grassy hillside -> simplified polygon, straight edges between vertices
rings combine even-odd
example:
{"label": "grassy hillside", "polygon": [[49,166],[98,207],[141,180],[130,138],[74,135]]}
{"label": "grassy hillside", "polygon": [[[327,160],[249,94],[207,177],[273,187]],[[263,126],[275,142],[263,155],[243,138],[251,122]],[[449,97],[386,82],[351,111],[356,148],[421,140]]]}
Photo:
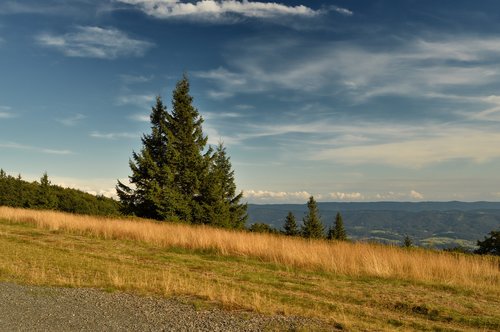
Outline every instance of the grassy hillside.
{"label": "grassy hillside", "polygon": [[0,280],[47,285],[58,285],[112,289],[164,296],[187,296],[197,305],[217,304],[228,308],[254,310],[268,314],[279,313],[316,317],[329,322],[338,328],[357,330],[453,330],[464,331],[500,329],[500,262],[499,258],[460,255],[422,250],[404,250],[399,248],[364,244],[332,243],[260,234],[256,234],[174,224],[97,218],[58,213],[5,208],[0,209]]}

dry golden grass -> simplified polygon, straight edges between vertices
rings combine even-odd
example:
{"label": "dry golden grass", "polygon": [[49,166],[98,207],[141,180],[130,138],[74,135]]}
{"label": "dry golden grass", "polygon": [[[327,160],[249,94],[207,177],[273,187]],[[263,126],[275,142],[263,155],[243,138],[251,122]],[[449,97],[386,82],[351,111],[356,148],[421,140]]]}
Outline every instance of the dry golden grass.
{"label": "dry golden grass", "polygon": [[365,276],[401,279],[411,281],[445,284],[466,287],[472,289],[490,289],[498,293],[500,286],[499,258],[455,254],[425,250],[406,250],[402,248],[362,243],[329,242],[321,240],[309,240],[273,235],[251,233],[218,229],[209,227],[135,220],[111,219],[74,215],[56,212],[28,210],[0,207],[0,218],[14,222],[30,223],[51,230],[59,230],[77,234],[87,234],[106,239],[124,239],[148,243],[161,247],[174,247],[198,250],[214,250],[223,255],[250,257],[291,267],[321,270],[343,275],[360,277]]}

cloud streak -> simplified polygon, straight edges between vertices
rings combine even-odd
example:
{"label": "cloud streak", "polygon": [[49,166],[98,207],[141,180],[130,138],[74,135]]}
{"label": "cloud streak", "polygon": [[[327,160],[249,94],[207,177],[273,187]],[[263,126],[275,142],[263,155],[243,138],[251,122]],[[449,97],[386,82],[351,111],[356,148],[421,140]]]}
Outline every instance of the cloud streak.
{"label": "cloud streak", "polygon": [[8,119],[16,117],[16,114],[10,112],[12,108],[7,106],[0,106],[0,119]]}
{"label": "cloud streak", "polygon": [[56,121],[64,125],[64,126],[71,127],[75,126],[79,123],[84,119],[86,118],[86,116],[82,114],[78,113],[71,116],[66,117],[64,118],[56,119]]}
{"label": "cloud streak", "polygon": [[117,133],[103,133],[95,131],[89,134],[90,137],[100,139],[114,140],[121,139],[127,139],[132,138],[136,139],[140,137],[140,135],[136,133],[121,132]]}
{"label": "cloud streak", "polygon": [[72,32],[60,35],[45,33],[36,36],[36,40],[39,45],[57,50],[69,57],[76,57],[106,59],[115,59],[121,57],[141,57],[154,45],[153,43],[132,38],[122,31],[112,28],[104,28],[92,26],[79,26]]}
{"label": "cloud streak", "polygon": [[48,148],[42,148],[34,146],[26,145],[14,142],[3,142],[5,143],[0,142],[0,149],[2,148],[7,149],[24,150],[43,153],[45,154],[62,155],[68,155],[73,154],[73,152],[69,150],[54,149]]}
{"label": "cloud streak", "polygon": [[[228,22],[234,17],[269,19],[286,16],[305,17],[313,17],[321,14],[322,10],[314,10],[304,5],[290,6],[274,2],[244,1],[227,0],[223,1],[215,0],[207,0],[194,2],[174,0],[115,0],[118,2],[135,6],[148,15],[158,18],[165,19],[170,19],[174,18],[181,19],[192,19],[215,22]],[[337,7],[336,11],[345,14],[350,12]]]}

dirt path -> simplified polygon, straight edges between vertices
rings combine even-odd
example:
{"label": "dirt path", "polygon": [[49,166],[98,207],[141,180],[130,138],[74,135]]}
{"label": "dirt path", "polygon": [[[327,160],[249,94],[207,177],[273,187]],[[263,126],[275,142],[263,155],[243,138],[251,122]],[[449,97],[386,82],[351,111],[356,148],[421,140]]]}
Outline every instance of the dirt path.
{"label": "dirt path", "polygon": [[0,331],[282,331],[299,329],[304,330],[329,330],[328,326],[312,320],[296,317],[272,316],[263,316],[251,313],[229,312],[214,308],[199,311],[192,305],[183,303],[178,300],[144,297],[120,293],[111,293],[90,289],[23,286],[10,283],[0,283]]}

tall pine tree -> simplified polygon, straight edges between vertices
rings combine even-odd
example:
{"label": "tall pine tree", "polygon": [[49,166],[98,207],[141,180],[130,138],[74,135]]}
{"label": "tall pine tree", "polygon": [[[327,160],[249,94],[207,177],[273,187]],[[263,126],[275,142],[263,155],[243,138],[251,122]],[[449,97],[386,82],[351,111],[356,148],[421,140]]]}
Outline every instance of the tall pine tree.
{"label": "tall pine tree", "polygon": [[308,213],[303,220],[302,235],[307,238],[324,238],[324,226],[322,223],[319,213],[316,201],[315,201],[313,196],[311,196],[307,204],[308,209]]}

